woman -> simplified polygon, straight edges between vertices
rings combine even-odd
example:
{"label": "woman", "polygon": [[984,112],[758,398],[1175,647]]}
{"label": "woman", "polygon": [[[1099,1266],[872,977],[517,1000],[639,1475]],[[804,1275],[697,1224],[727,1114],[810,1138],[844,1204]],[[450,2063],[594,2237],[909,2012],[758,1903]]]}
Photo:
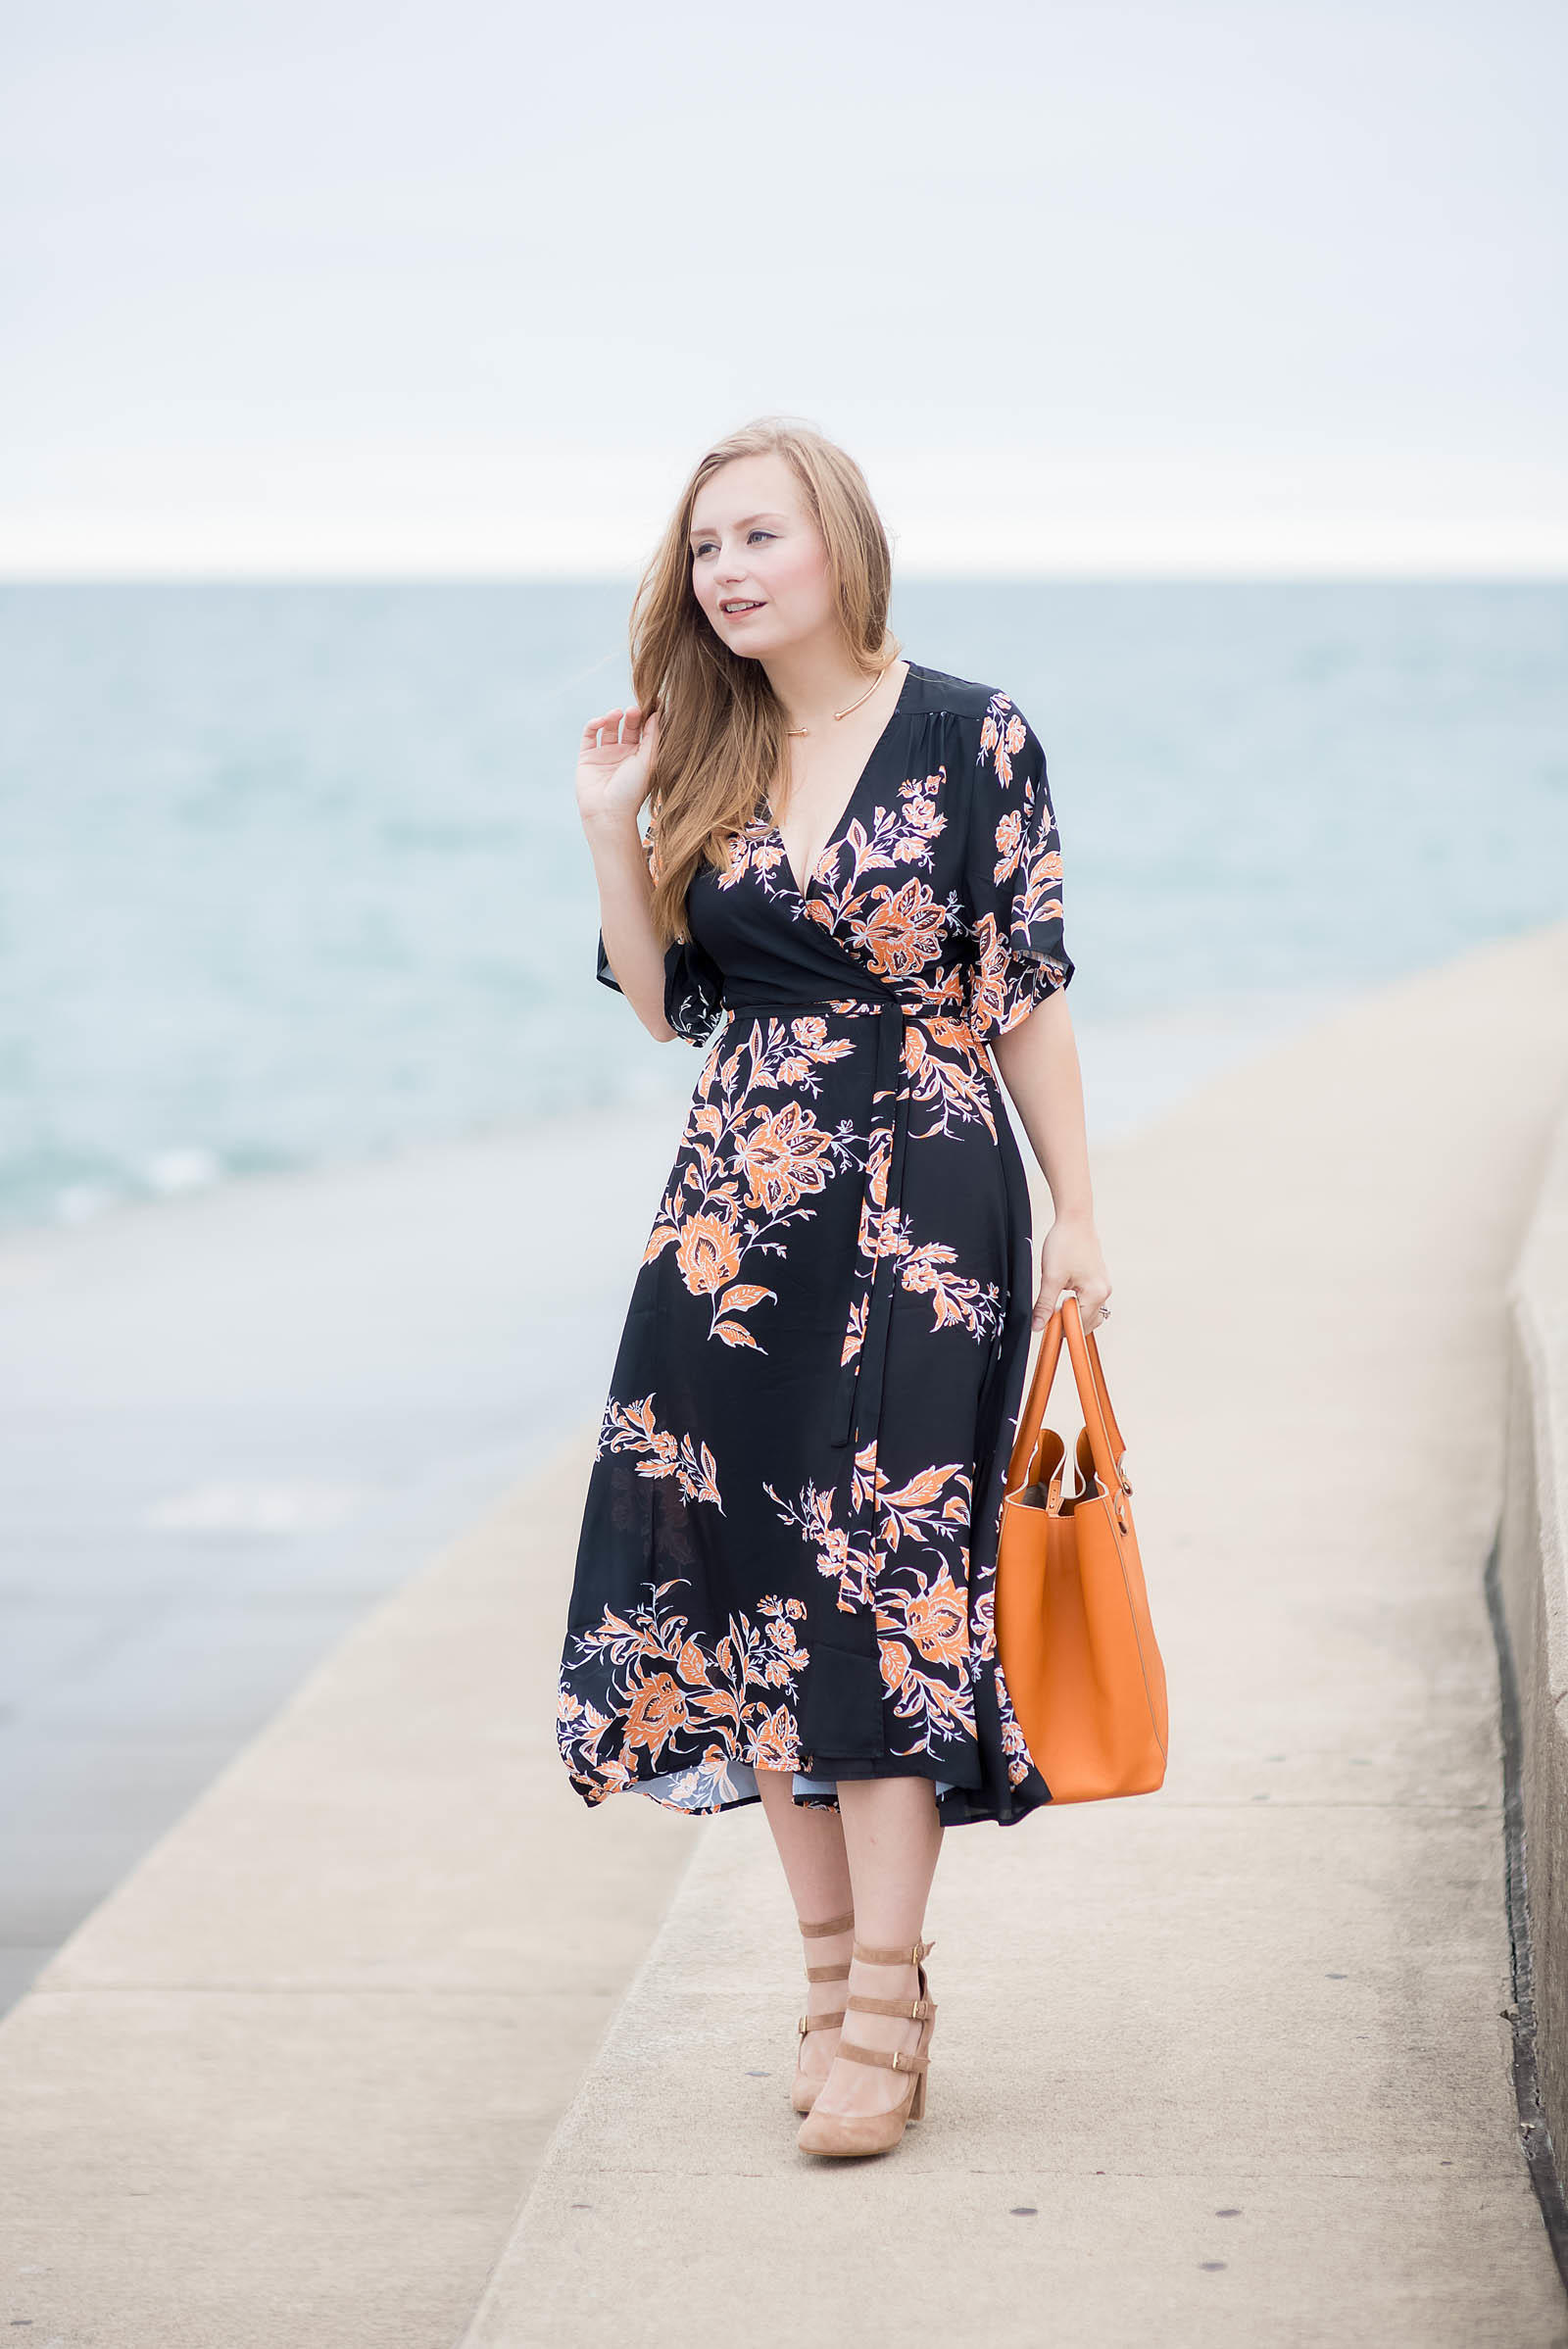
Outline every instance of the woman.
{"label": "woman", "polygon": [[[922,2111],[932,2020],[920,1934],[944,1825],[1018,1818],[1051,1797],[1029,1759],[997,1660],[992,1609],[1004,1473],[1030,1340],[1064,1290],[1077,1291],[1086,1328],[1104,1317],[1110,1288],[1095,1227],[1061,915],[1059,847],[1040,741],[1007,695],[905,659],[888,631],[889,545],[861,473],[844,452],[810,430],[764,418],[711,448],[696,467],[633,608],[633,704],[584,727],[576,788],[600,893],[599,979],[622,992],[651,1034],[706,1048],[691,1109],[631,1297],[588,1489],[561,1676],[559,1737],[573,1783],[590,1804],[628,1786],[689,1811],[762,1802],[807,1943],[808,1990],[792,2094],[803,2149],[827,2155],[886,2151]],[[992,1052],[1050,1186],[1054,1210],[1032,1306],[1028,1184],[990,1061]]]}

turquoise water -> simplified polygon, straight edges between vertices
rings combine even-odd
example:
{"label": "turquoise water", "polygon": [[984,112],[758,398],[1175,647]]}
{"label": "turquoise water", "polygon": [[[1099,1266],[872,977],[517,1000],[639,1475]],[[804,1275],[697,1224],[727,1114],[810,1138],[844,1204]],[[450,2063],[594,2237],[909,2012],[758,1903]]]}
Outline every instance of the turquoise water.
{"label": "turquoise water", "polygon": [[[656,1048],[593,976],[596,905],[571,794],[576,738],[587,715],[624,696],[625,584],[0,587],[0,1222],[64,1219],[253,1169],[308,1166],[657,1091],[696,1074],[689,1047]],[[1568,585],[918,584],[900,591],[893,619],[910,658],[1007,689],[1045,740],[1063,841],[1075,1015],[1089,1040],[1289,1022],[1312,1003],[1568,912]]]}

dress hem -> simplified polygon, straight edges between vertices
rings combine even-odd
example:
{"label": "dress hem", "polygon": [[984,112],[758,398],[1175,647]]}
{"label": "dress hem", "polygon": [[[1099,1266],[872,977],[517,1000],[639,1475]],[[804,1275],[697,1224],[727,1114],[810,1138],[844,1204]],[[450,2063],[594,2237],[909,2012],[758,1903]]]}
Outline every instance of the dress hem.
{"label": "dress hem", "polygon": [[[908,1777],[926,1778],[933,1781],[938,1806],[972,1818],[971,1798],[984,1793],[984,1773],[977,1753],[958,1762],[921,1754],[857,1758],[812,1758],[810,1768],[796,1764],[790,1771],[795,1801],[803,1807],[838,1809],[836,1788],[839,1783]],[[638,1793],[688,1815],[717,1813],[759,1801],[755,1764],[737,1755],[723,1755],[678,1770],[624,1781],[617,1786],[576,1789],[590,1808],[597,1808],[616,1792]]]}

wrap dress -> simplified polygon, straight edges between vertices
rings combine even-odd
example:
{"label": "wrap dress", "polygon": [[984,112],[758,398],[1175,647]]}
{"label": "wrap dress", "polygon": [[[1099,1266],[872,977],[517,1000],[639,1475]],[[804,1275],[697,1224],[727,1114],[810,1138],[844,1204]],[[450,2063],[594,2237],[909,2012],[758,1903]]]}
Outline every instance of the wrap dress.
{"label": "wrap dress", "polygon": [[[1060,847],[1040,739],[1007,694],[914,662],[817,864],[798,880],[763,800],[719,866],[701,865],[686,898],[690,934],[665,954],[665,1018],[705,1058],[632,1292],[589,1475],[559,1681],[558,1737],[572,1784],[590,1805],[629,1787],[686,1811],[716,1811],[757,1799],[756,1767],[791,1773],[798,1802],[832,1802],[840,1780],[911,1773],[932,1779],[943,1824],[1013,1820],[1050,1799],[1014,1718],[996,1651],[994,1590],[1003,1486],[1028,1353],[1034,1290],[1028,1184],[988,1046],[1073,975],[1063,937]],[[600,936],[598,979],[615,987]]]}

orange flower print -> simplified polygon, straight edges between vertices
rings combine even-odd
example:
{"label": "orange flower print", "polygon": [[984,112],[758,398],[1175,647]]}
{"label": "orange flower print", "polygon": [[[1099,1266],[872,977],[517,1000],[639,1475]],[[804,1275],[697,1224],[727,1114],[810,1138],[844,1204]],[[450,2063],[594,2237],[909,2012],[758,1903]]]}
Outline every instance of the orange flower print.
{"label": "orange flower print", "polygon": [[[880,1531],[890,1547],[897,1547],[901,1538],[920,1542],[941,1523],[967,1527],[970,1503],[970,1479],[956,1463],[925,1469],[895,1490],[878,1465],[875,1491],[881,1515]],[[940,1519],[935,1508],[940,1499]]]}
{"label": "orange flower print", "polygon": [[1000,935],[995,915],[988,910],[977,922],[975,932],[978,954],[971,980],[971,1025],[977,1035],[1003,1031],[1010,1024],[1009,1012],[1015,1015],[1020,1006],[1010,1002],[1007,984],[1009,961],[1007,941]]}
{"label": "orange flower print", "polygon": [[808,1482],[793,1503],[783,1498],[768,1482],[761,1487],[773,1502],[781,1522],[795,1526],[806,1542],[814,1547],[816,1570],[828,1580],[838,1582],[838,1610],[847,1613],[869,1598],[874,1564],[873,1549],[869,1541],[853,1542],[848,1528],[834,1523],[835,1508],[841,1496],[840,1488],[820,1488]]}
{"label": "orange flower print", "polygon": [[902,1687],[911,1668],[910,1660],[906,1650],[897,1640],[884,1638],[879,1640],[880,1665],[884,1685],[888,1689],[896,1691]]}
{"label": "orange flower print", "polygon": [[737,1137],[735,1151],[737,1164],[745,1174],[752,1202],[761,1206],[770,1217],[795,1205],[803,1195],[822,1192],[830,1170],[826,1161],[832,1138],[818,1128],[807,1107],[795,1100],[776,1111],[764,1110],[749,1131]]}
{"label": "orange flower print", "polygon": [[862,905],[864,879],[868,872],[913,863],[929,868],[934,860],[934,845],[947,826],[947,817],[938,806],[947,771],[941,767],[926,777],[908,777],[901,784],[899,805],[876,807],[869,825],[857,818],[824,852],[815,875],[822,895],[812,897],[806,908],[810,917],[832,928],[852,917]]}
{"label": "orange flower print", "polygon": [[966,1600],[944,1565],[935,1579],[910,1594],[903,1606],[903,1624],[910,1640],[923,1659],[940,1664],[956,1664],[963,1657],[967,1644]]}
{"label": "orange flower print", "polygon": [[[995,916],[988,912],[976,923],[975,934],[979,952],[971,972],[971,1026],[977,1038],[1006,1032],[1067,981],[1063,962],[1042,951],[1013,949],[1008,938],[999,932]],[[1059,910],[1059,904],[1048,903],[1038,909],[1042,918]]]}
{"label": "orange flower print", "polygon": [[917,1246],[910,1244],[901,1250],[900,1283],[907,1293],[928,1295],[933,1298],[934,1329],[961,1325],[975,1338],[989,1338],[1000,1325],[1002,1306],[1001,1292],[997,1282],[983,1283],[949,1269],[956,1263],[956,1251],[944,1243],[927,1243]]}
{"label": "orange flower print", "polygon": [[902,787],[904,827],[894,842],[892,852],[894,860],[900,862],[928,861],[927,852],[930,844],[946,826],[946,817],[938,813],[936,794],[943,779],[940,773],[929,779],[928,784],[906,783]]}
{"label": "orange flower print", "polygon": [[695,1295],[711,1295],[726,1286],[734,1277],[740,1264],[740,1250],[733,1228],[716,1215],[698,1213],[681,1225],[677,1245],[677,1261],[686,1287]]}
{"label": "orange flower print", "polygon": [[[706,1811],[740,1798],[727,1771],[733,1761],[789,1771],[801,1766],[800,1741],[792,1697],[809,1659],[799,1636],[808,1610],[800,1597],[770,1593],[759,1598],[755,1616],[733,1612],[726,1635],[714,1640],[693,1630],[671,1601],[683,1585],[670,1580],[650,1590],[643,1603],[621,1615],[607,1607],[597,1625],[568,1634],[561,1675],[556,1729],[564,1759],[579,1791],[594,1804],[629,1785],[640,1784],[669,1808]],[[597,1703],[578,1691],[591,1685]]]}
{"label": "orange flower print", "polygon": [[780,1705],[758,1724],[747,1759],[756,1767],[776,1771],[795,1769],[799,1760],[799,1737],[795,1719],[786,1706]]}
{"label": "orange flower print", "polygon": [[[672,1246],[686,1290],[710,1299],[710,1337],[734,1349],[765,1353],[766,1348],[742,1317],[778,1295],[774,1287],[735,1277],[755,1249],[776,1256],[784,1253],[777,1236],[783,1225],[809,1219],[816,1210],[808,1204],[836,1175],[858,1169],[858,1139],[852,1131],[822,1129],[801,1095],[821,1091],[821,1070],[856,1052],[854,1036],[833,1035],[826,1017],[808,1014],[788,1021],[768,1015],[726,1027],[702,1071],[675,1168],[645,1250],[646,1263]],[[853,1001],[839,1007],[846,1017],[862,1016],[868,1007]]]}
{"label": "orange flower print", "polygon": [[906,1023],[903,1066],[909,1083],[909,1101],[929,1112],[929,1122],[915,1130],[919,1138],[954,1133],[967,1123],[983,1126],[992,1142],[997,1138],[984,1052],[967,1021],[932,1014]]}
{"label": "orange flower print", "polygon": [[1061,919],[1063,908],[1059,898],[1054,899],[1048,894],[1060,883],[1060,853],[1046,851],[1037,855],[1031,861],[1026,881],[1013,916],[1015,923],[1020,920],[1030,925]]}
{"label": "orange flower print", "polygon": [[829,1039],[826,1019],[813,1015],[795,1018],[791,1023],[791,1032],[796,1048],[777,1063],[777,1081],[784,1086],[802,1086],[810,1091],[818,1091],[820,1080],[812,1076],[815,1068],[847,1057],[855,1049],[852,1040],[847,1038]]}
{"label": "orange flower print", "polygon": [[1013,808],[1002,816],[995,829],[995,843],[997,857],[993,872],[993,882],[1000,884],[1017,869],[1023,842],[1023,820],[1019,810]]}
{"label": "orange flower print", "polygon": [[922,882],[912,877],[895,893],[878,890],[878,903],[854,924],[857,939],[878,976],[888,979],[908,976],[936,956],[946,924],[943,910]]}
{"label": "orange flower print", "polygon": [[628,1753],[644,1747],[656,1755],[687,1721],[687,1703],[675,1679],[670,1674],[656,1674],[645,1680],[635,1692],[627,1717],[624,1748]]}
{"label": "orange flower print", "polygon": [[730,839],[726,846],[725,860],[717,876],[717,886],[723,890],[733,889],[750,876],[760,881],[767,895],[775,894],[772,878],[784,856],[782,844],[773,832],[770,820],[760,810],[754,820]]}
{"label": "orange flower print", "polygon": [[997,779],[1004,788],[1010,785],[1012,777],[1012,762],[1028,739],[1027,728],[1024,719],[1005,695],[998,694],[993,696],[982,726],[980,744],[982,757],[989,755]]}
{"label": "orange flower print", "polygon": [[605,1451],[640,1453],[636,1470],[640,1477],[660,1479],[675,1477],[689,1500],[711,1503],[723,1515],[714,1457],[709,1445],[657,1426],[653,1394],[625,1405],[611,1396],[607,1403],[595,1456]]}

